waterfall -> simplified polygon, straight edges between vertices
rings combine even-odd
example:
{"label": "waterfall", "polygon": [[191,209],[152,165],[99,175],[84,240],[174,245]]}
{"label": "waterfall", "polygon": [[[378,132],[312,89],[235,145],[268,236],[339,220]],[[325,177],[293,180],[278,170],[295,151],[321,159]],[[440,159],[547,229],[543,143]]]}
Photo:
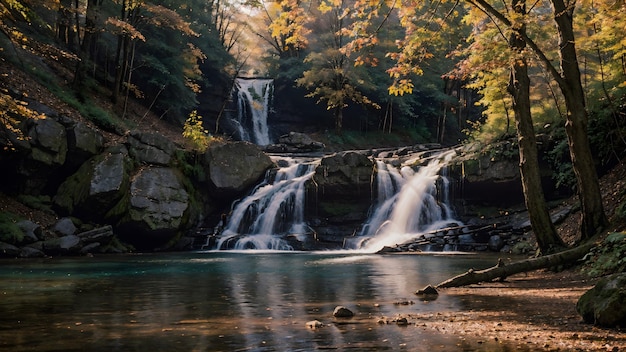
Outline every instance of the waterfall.
{"label": "waterfall", "polygon": [[452,222],[459,222],[453,218],[452,209],[448,206],[449,198],[449,182],[445,176],[441,176],[440,172],[455,153],[448,152],[441,154],[435,155],[427,165],[422,166],[416,171],[406,165],[398,169],[379,160],[376,161],[378,196],[375,210],[370,217],[357,238],[357,247],[365,251],[376,251],[386,246],[393,246],[417,238],[420,234],[441,228]]}
{"label": "waterfall", "polygon": [[242,140],[249,141],[262,146],[267,145],[271,143],[267,122],[271,101],[273,94],[273,79],[252,79],[236,78],[237,98],[237,118],[235,122]]}
{"label": "waterfall", "polygon": [[319,163],[319,159],[304,159],[284,158],[273,157],[280,167],[275,174],[268,173],[265,181],[261,184],[249,195],[236,204],[220,237],[217,244],[217,249],[257,249],[280,250],[292,250],[293,248],[285,238],[288,237],[303,242],[308,231],[308,225],[304,222],[305,184],[314,174],[315,168]]}

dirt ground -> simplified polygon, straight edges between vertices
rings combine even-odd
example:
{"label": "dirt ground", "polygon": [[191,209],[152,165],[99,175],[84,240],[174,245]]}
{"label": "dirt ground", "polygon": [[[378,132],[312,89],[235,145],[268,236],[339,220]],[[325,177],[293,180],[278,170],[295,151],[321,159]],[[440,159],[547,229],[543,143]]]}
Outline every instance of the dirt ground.
{"label": "dirt ground", "polygon": [[[592,280],[573,270],[556,273],[542,270],[524,274],[517,274],[502,282],[485,283],[458,288],[440,289],[440,295],[456,296],[464,308],[460,311],[444,311],[434,314],[413,315],[410,320],[423,329],[432,329],[444,334],[451,334],[474,341],[479,351],[491,351],[494,341],[509,346],[513,346],[513,350],[540,351],[626,351],[626,329],[605,329],[584,323],[576,311],[576,303],[579,297],[594,285],[596,280]],[[485,348],[480,348],[483,343]]]}

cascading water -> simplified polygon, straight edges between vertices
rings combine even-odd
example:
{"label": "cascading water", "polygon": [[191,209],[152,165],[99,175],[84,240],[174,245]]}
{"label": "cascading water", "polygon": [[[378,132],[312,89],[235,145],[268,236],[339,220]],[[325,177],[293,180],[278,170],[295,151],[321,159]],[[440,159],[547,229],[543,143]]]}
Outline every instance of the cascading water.
{"label": "cascading water", "polygon": [[294,250],[286,239],[287,237],[303,242],[308,231],[308,226],[304,220],[305,190],[305,183],[314,175],[314,171],[320,159],[312,159],[298,160],[291,158],[275,158],[274,159],[280,167],[274,176],[268,174],[265,181],[254,190],[252,194],[242,200],[235,206],[225,227],[221,234],[217,244],[217,249],[237,249]]}
{"label": "cascading water", "polygon": [[[452,216],[452,211],[448,205],[449,183],[446,177],[440,176],[440,172],[455,153],[452,151],[434,156],[428,164],[419,168],[416,172],[408,166],[403,166],[400,170],[377,159],[377,177],[378,197],[376,209],[372,214],[358,237],[356,243],[357,248],[367,252],[377,251],[384,247],[404,243],[413,239],[424,233],[441,228],[451,223],[459,223]],[[436,182],[440,182],[439,188]]]}
{"label": "cascading water", "polygon": [[236,78],[237,96],[237,118],[234,122],[236,123],[241,139],[247,141],[263,146],[271,143],[267,121],[273,92],[273,79],[252,79]]}

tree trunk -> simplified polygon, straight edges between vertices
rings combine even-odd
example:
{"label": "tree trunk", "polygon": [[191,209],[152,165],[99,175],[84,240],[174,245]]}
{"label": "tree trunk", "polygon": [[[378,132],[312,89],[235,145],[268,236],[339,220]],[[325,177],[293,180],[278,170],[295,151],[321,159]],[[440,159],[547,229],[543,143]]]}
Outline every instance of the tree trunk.
{"label": "tree trunk", "polygon": [[559,35],[559,50],[562,73],[562,80],[557,80],[565,99],[567,111],[565,128],[574,172],[576,176],[582,214],[581,235],[583,240],[591,237],[607,226],[608,222],[603,207],[598,178],[589,144],[587,132],[587,123],[588,119],[576,51],[573,27],[573,18],[574,4],[565,4],[563,0],[552,0],[555,21]]}
{"label": "tree trunk", "polygon": [[336,107],[335,110],[335,125],[336,133],[339,135],[341,135],[342,131],[343,109],[342,107]]}
{"label": "tree trunk", "polygon": [[589,242],[575,248],[550,255],[538,257],[516,262],[506,265],[500,260],[496,266],[484,270],[476,271],[470,269],[465,273],[446,280],[436,285],[436,288],[444,288],[457,287],[484,282],[488,282],[497,279],[503,279],[514,274],[546,268],[551,268],[566,264],[572,263],[583,257],[595,246],[595,242]]}
{"label": "tree trunk", "polygon": [[[540,252],[545,254],[557,247],[562,247],[563,243],[557,233],[556,229],[551,220],[542,189],[537,152],[537,147],[530,106],[530,80],[528,74],[527,60],[523,55],[523,51],[526,45],[519,33],[525,31],[524,25],[519,25],[518,29],[513,31],[509,39],[509,45],[516,55],[512,66],[508,90],[513,99],[513,107],[519,145],[520,171],[524,197],[532,229],[537,241]],[[512,6],[515,12],[525,17],[525,0],[512,0]]]}

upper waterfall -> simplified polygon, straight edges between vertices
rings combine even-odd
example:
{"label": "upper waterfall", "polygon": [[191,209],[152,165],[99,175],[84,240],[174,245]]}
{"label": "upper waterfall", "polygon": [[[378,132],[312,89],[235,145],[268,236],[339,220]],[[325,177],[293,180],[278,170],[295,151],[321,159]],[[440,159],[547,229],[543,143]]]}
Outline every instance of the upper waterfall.
{"label": "upper waterfall", "polygon": [[239,130],[239,133],[242,140],[249,141],[262,146],[268,145],[272,143],[269,133],[268,122],[268,117],[273,96],[273,80],[256,78],[255,79],[241,78],[236,78],[235,84],[237,92],[237,117],[235,121]]}

